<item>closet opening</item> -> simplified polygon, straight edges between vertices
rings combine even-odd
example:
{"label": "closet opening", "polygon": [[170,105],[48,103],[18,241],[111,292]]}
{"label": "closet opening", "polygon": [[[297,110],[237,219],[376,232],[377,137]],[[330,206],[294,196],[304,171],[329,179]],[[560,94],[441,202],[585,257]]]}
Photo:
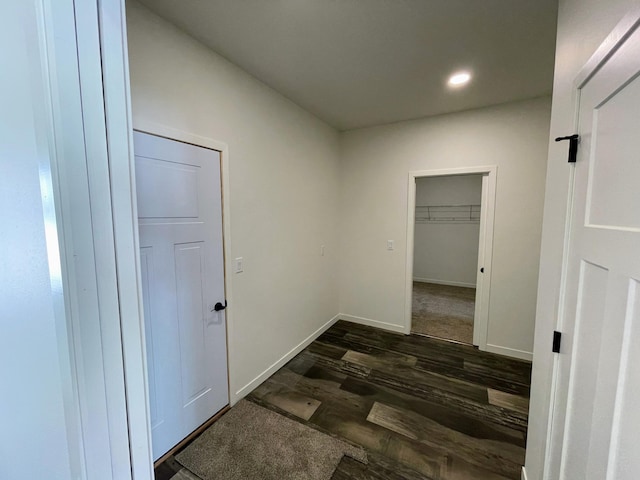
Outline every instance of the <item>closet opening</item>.
{"label": "closet opening", "polygon": [[407,260],[407,332],[485,348],[488,322],[494,199],[495,195],[495,167],[474,168],[424,172],[414,172],[410,173],[409,214]]}

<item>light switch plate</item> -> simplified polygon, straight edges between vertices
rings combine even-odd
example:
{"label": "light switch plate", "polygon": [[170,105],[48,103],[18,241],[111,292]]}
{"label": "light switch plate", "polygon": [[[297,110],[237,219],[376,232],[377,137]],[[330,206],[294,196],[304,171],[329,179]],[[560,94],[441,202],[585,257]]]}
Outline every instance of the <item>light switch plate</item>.
{"label": "light switch plate", "polygon": [[242,273],[243,271],[243,257],[237,257],[235,260],[235,273]]}

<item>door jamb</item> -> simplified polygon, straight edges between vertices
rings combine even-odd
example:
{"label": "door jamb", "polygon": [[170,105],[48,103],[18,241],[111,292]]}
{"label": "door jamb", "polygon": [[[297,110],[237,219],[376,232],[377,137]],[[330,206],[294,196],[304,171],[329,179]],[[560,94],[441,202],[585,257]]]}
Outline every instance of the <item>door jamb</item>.
{"label": "door jamb", "polygon": [[[406,252],[405,309],[405,320],[404,333],[409,334],[411,330],[414,246],[416,190],[416,178],[427,177],[479,174],[483,175],[480,233],[477,282],[478,289],[474,322],[474,329],[473,342],[482,350],[487,350],[487,341],[490,291],[492,268],[493,237],[495,214],[495,201],[497,177],[497,165],[432,170],[410,171],[408,177],[407,241]],[[484,274],[479,273],[480,267],[484,267]]]}
{"label": "door jamb", "polygon": [[[222,159],[223,224],[224,253],[225,263],[229,266],[231,251],[229,160],[228,146],[223,142],[182,132],[171,128],[138,119],[132,122],[127,47],[125,0],[93,0],[84,11],[83,21],[92,22],[83,32],[91,38],[93,48],[97,43],[92,35],[99,36],[99,66],[102,70],[102,98],[104,106],[101,130],[107,138],[94,135],[91,147],[103,149],[106,153],[96,161],[88,163],[94,168],[102,168],[99,180],[107,184],[105,191],[85,190],[90,202],[111,211],[112,221],[107,231],[92,228],[91,236],[79,239],[78,245],[73,245],[59,226],[61,249],[92,248],[96,236],[112,235],[113,247],[100,250],[103,254],[112,256],[116,266],[112,270],[117,289],[101,296],[103,302],[116,302],[118,306],[118,322],[112,314],[100,320],[119,327],[120,335],[106,335],[99,329],[102,344],[111,348],[121,348],[122,355],[117,365],[105,362],[99,348],[93,348],[82,338],[77,338],[77,345],[69,345],[70,355],[83,351],[90,360],[121,379],[104,385],[111,396],[123,391],[122,402],[112,402],[107,405],[106,417],[119,428],[110,432],[102,425],[90,424],[92,438],[111,433],[113,442],[124,450],[131,471],[125,478],[153,478],[147,373],[142,306],[133,143],[133,128],[220,151]],[[127,469],[122,461],[104,448],[92,450],[96,441],[90,442],[77,431],[81,445],[69,447],[78,455],[88,452],[106,461],[119,462],[121,469]],[[74,48],[73,56],[78,58],[79,67],[93,73],[96,67],[95,58],[88,55],[78,56],[76,44],[60,41],[60,50]],[[231,311],[227,309],[227,342],[231,343],[232,333]],[[231,280],[225,275],[226,298],[232,301]],[[87,393],[81,389],[78,393],[78,402],[88,401]],[[72,195],[70,200],[85,204],[86,196]],[[231,388],[229,397],[231,406],[238,401]],[[231,374],[234,364],[228,350],[228,369]],[[54,115],[67,110],[56,104],[53,108]],[[57,146],[59,132],[53,134]],[[85,478],[88,474],[81,471],[80,478]],[[92,122],[98,118],[93,110]],[[58,188],[58,181],[54,179],[54,188]],[[65,127],[59,130],[69,135]],[[45,0],[45,8],[52,2]],[[67,312],[67,323],[72,320]],[[96,279],[101,275],[93,272]],[[57,16],[53,21],[57,26]]]}
{"label": "door jamb", "polygon": [[[136,263],[137,234],[134,228],[135,200],[131,195],[132,137],[130,127],[130,100],[124,0],[97,0],[78,3],[43,0],[36,3],[39,36],[37,47],[42,53],[42,80],[47,89],[43,108],[46,112],[42,122],[48,133],[45,141],[51,161],[49,195],[53,195],[56,221],[51,223],[51,252],[55,252],[55,234],[59,242],[60,270],[56,286],[59,295],[57,309],[61,316],[59,326],[61,355],[61,367],[69,366],[71,377],[64,387],[71,468],[79,480],[112,474],[123,479],[153,478],[150,444],[147,387],[139,289],[139,267]],[[85,95],[98,101],[82,102]]]}

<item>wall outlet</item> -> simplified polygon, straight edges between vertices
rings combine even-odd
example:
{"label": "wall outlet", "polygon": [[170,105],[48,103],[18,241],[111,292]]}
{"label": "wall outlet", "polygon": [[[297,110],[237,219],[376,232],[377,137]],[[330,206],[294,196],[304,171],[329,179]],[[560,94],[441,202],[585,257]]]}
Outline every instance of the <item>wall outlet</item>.
{"label": "wall outlet", "polygon": [[235,260],[235,269],[234,267],[235,273],[242,273],[243,271],[243,257],[237,257]]}
{"label": "wall outlet", "polygon": [[394,240],[387,240],[387,250],[391,251],[394,250]]}

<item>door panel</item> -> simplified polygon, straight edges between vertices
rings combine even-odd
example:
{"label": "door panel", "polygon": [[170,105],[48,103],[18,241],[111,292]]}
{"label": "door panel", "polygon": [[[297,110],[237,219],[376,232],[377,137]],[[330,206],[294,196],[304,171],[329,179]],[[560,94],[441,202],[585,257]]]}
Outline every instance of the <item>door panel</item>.
{"label": "door panel", "polygon": [[[200,168],[196,166],[141,157],[139,156],[136,163],[137,181],[137,194],[139,201],[138,218],[198,218],[198,178]],[[164,192],[158,196],[158,191]]]}
{"label": "door panel", "polygon": [[566,277],[561,315],[564,347],[559,355],[549,463],[546,478],[573,480],[622,480],[637,478],[639,416],[632,411],[630,399],[639,392],[638,376],[629,374],[637,346],[630,346],[630,336],[636,328],[637,304],[636,286],[640,277],[640,198],[638,187],[640,183],[640,82],[640,32],[635,31],[581,88],[579,114],[580,149],[575,171]]}
{"label": "door panel", "polygon": [[207,321],[204,308],[204,282],[203,247],[202,242],[175,245],[175,256],[177,297],[180,351],[182,382],[182,398],[183,408],[187,406],[201,396],[208,388],[206,370],[200,367],[206,364],[205,322]]}
{"label": "door panel", "polygon": [[153,313],[151,301],[151,289],[149,285],[150,279],[154,277],[153,271],[149,272],[153,267],[153,250],[149,247],[141,248],[140,254],[141,270],[141,285],[143,300],[143,305],[147,306],[145,313],[145,329],[146,349],[148,376],[150,411],[150,420],[151,428],[155,429],[161,421],[158,403],[157,391],[155,373],[157,368],[154,347],[153,322],[149,319],[153,318]]}
{"label": "door panel", "polygon": [[637,111],[629,109],[628,105],[637,103],[640,98],[640,78],[636,78],[594,110],[592,141],[594,151],[587,211],[589,224],[617,227],[640,228],[640,196],[635,189],[626,188],[631,182],[640,185],[640,163],[637,156],[627,154],[633,151],[640,152],[640,116]]}
{"label": "door panel", "polygon": [[[603,320],[605,306],[608,271],[601,267],[583,261],[581,268],[578,303],[579,307],[576,315],[574,359],[574,379],[580,378],[584,380],[575,382],[570,386],[569,403],[572,407],[568,412],[569,418],[567,436],[567,443],[573,446],[567,452],[565,462],[566,468],[574,473],[576,478],[586,478],[586,463],[582,457],[582,452],[588,451],[590,440],[590,425],[579,420],[586,418],[592,418],[594,406],[593,402],[597,385],[597,376],[592,374],[598,371],[601,345]],[[577,399],[584,399],[584,401],[574,401]]]}
{"label": "door panel", "polygon": [[226,328],[224,311],[215,312],[212,307],[218,302],[224,302],[224,266],[223,262],[220,166],[220,152],[136,132],[134,136],[141,258],[143,301],[145,310],[145,326],[154,460],[160,457],[228,403]]}
{"label": "door panel", "polygon": [[611,441],[612,445],[608,479],[627,479],[636,478],[640,469],[640,456],[638,452],[638,434],[640,423],[640,411],[637,404],[640,397],[640,376],[637,372],[637,367],[640,363],[640,350],[636,342],[640,337],[640,285],[638,281],[633,280],[629,282],[629,291],[624,330],[624,341],[622,349],[622,359],[620,369],[620,381],[618,385],[616,401],[613,418],[613,424]]}

